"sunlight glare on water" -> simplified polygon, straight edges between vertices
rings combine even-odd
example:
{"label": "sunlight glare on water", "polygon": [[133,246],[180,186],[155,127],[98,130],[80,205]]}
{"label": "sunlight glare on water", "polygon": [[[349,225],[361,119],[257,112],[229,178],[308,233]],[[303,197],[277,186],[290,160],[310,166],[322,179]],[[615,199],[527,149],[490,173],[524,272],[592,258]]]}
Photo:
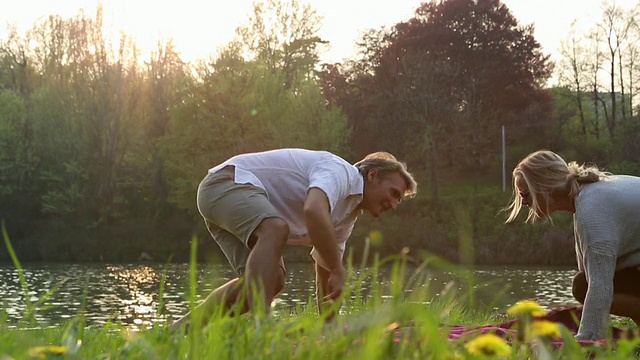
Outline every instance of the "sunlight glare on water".
{"label": "sunlight glare on water", "polygon": [[[84,313],[87,325],[100,327],[109,322],[122,324],[135,330],[178,317],[187,312],[189,308],[188,294],[189,264],[171,264],[166,267],[166,282],[164,286],[163,307],[159,303],[160,282],[165,265],[159,264],[31,264],[23,267],[28,289],[28,299],[31,304],[37,303],[50,289],[54,292],[35,311],[35,323],[23,324],[30,327],[47,327],[61,324]],[[468,283],[473,290],[477,308],[481,311],[493,310],[501,312],[520,299],[534,300],[546,307],[577,304],[571,294],[571,280],[573,271],[569,269],[532,269],[508,268],[482,268],[473,272],[468,279],[462,279],[448,272],[429,270],[426,282],[417,284],[404,290],[406,295],[427,293],[437,297],[446,292],[454,292],[462,304],[469,297]],[[289,272],[286,288],[272,304],[274,315],[292,312],[296,307],[305,307],[309,301],[314,302],[314,274],[312,264],[286,264]],[[5,313],[9,327],[16,327],[27,311],[27,307],[17,271],[12,265],[0,265],[0,293],[4,294],[1,310]],[[232,278],[233,274],[227,265],[202,265],[198,266],[197,280],[198,284],[196,303],[202,301],[211,290]],[[390,269],[383,269],[379,277],[383,283],[389,283]],[[364,297],[370,292],[370,284],[364,282],[361,290]],[[428,306],[429,299],[415,300]],[[391,299],[390,293],[384,293],[382,299]]]}

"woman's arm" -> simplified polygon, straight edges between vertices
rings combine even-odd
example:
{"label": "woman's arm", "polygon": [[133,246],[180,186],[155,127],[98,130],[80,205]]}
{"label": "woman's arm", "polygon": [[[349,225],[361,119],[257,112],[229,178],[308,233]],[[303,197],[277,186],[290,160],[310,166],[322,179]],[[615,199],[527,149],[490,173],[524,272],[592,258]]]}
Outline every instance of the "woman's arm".
{"label": "woman's arm", "polygon": [[587,248],[585,254],[584,259],[585,273],[588,284],[588,288],[585,299],[580,325],[576,338],[582,340],[596,340],[604,338],[607,334],[605,332],[609,323],[609,317],[613,295],[613,282],[616,264],[616,259],[615,255],[605,254],[593,249]]}

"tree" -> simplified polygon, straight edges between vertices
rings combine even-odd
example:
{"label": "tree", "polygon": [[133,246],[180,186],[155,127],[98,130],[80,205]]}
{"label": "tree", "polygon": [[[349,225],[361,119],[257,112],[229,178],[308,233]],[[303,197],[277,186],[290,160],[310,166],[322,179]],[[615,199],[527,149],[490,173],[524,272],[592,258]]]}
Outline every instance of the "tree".
{"label": "tree", "polygon": [[[170,132],[161,139],[162,154],[167,158],[167,170],[173,179],[174,193],[173,200],[182,208],[195,212],[193,195],[206,169],[236,154],[285,147],[299,147],[321,149],[343,154],[349,132],[346,126],[346,119],[338,109],[327,108],[325,99],[312,70],[317,66],[317,53],[314,44],[316,24],[314,13],[307,8],[296,7],[297,2],[284,3],[269,2],[271,12],[264,12],[261,4],[255,5],[253,22],[238,30],[239,38],[227,45],[210,64],[201,63],[196,70],[196,81],[188,87],[170,122]],[[275,32],[267,28],[267,24],[275,24]]]}
{"label": "tree", "polygon": [[601,50],[600,43],[601,34],[597,31],[591,31],[588,35],[591,45],[589,53],[591,54],[588,69],[588,74],[590,79],[589,84],[591,95],[591,99],[594,113],[593,122],[593,132],[596,139],[598,140],[602,137],[601,130],[601,107],[605,115],[605,122],[607,117],[607,108],[600,95],[601,91],[600,76],[601,68],[604,61],[604,55]]}
{"label": "tree", "polygon": [[243,52],[244,57],[264,63],[270,71],[282,73],[284,80],[284,89],[289,88],[297,80],[302,80],[310,77],[319,61],[318,47],[326,43],[317,36],[321,23],[321,19],[309,4],[303,4],[298,0],[288,1],[274,0],[258,3],[254,3],[253,12],[249,17],[247,24],[237,28],[236,33]]}
{"label": "tree", "polygon": [[618,125],[634,117],[634,102],[638,49],[637,45],[639,29],[636,21],[639,7],[623,9],[614,3],[603,2],[602,19],[582,34],[572,31],[563,42],[563,58],[560,62],[560,75],[561,85],[569,86],[577,102],[582,102],[583,93],[590,93],[591,104],[580,103],[578,108],[580,112],[585,136],[594,136],[597,141],[602,140],[607,141],[614,140],[619,134]]}
{"label": "tree", "polygon": [[172,112],[180,102],[185,89],[192,84],[192,80],[188,73],[188,69],[170,40],[166,43],[158,43],[157,51],[152,54],[146,65],[146,71],[144,85],[143,110],[139,117],[143,120],[140,125],[145,135],[145,140],[141,146],[143,150],[137,160],[137,168],[148,169],[147,171],[129,175],[134,179],[140,181],[151,176],[151,184],[147,190],[152,205],[148,209],[154,212],[148,215],[157,220],[158,214],[167,208],[167,201],[170,193],[169,180],[165,172],[165,160],[160,151],[159,141],[165,136],[169,134],[169,126]]}
{"label": "tree", "polygon": [[561,54],[563,58],[559,63],[559,80],[561,85],[564,85],[571,91],[565,95],[570,97],[575,104],[579,119],[580,133],[586,140],[588,133],[585,112],[585,108],[583,102],[583,96],[587,91],[586,87],[589,62],[590,55],[578,37],[575,30],[575,22],[573,22],[569,37],[561,42]]}
{"label": "tree", "polygon": [[33,163],[30,158],[32,142],[27,139],[32,135],[32,130],[27,122],[26,109],[24,102],[21,98],[11,91],[7,90],[0,90],[0,195],[7,195],[22,190],[33,173]]}
{"label": "tree", "polygon": [[[9,40],[0,46],[0,78],[4,88],[20,97],[25,109],[22,122],[24,136],[14,138],[20,145],[15,149],[28,149],[29,159],[13,154],[11,158],[21,162],[21,168],[33,168],[27,177],[29,184],[21,184],[18,193],[29,194],[38,211],[23,214],[34,224],[29,230],[55,235],[56,228],[79,229],[95,228],[125,214],[125,206],[129,199],[122,195],[122,174],[127,165],[129,149],[139,138],[139,131],[133,126],[140,104],[141,75],[138,69],[137,48],[124,33],[115,46],[103,35],[101,9],[94,20],[81,14],[69,19],[53,16],[40,20],[21,38],[14,33]],[[100,239],[83,237],[79,246],[72,246],[71,241],[67,242],[67,259],[74,258],[81,249],[91,249]]]}
{"label": "tree", "polygon": [[[611,139],[615,138],[618,110],[618,102],[623,102],[621,107],[623,118],[626,116],[624,102],[625,95],[623,73],[624,66],[622,62],[625,44],[628,42],[632,27],[635,23],[635,11],[626,12],[615,4],[606,4],[605,2],[603,12],[603,20],[597,25],[599,30],[603,35],[608,51],[607,59],[609,67],[608,72],[610,83],[609,81],[610,110],[607,114],[607,127]],[[619,80],[620,94],[620,98],[618,98],[616,80]],[[616,79],[617,75],[621,79]]]}
{"label": "tree", "polygon": [[[550,108],[539,104],[548,104],[551,100],[542,88],[551,71],[551,65],[533,36],[533,26],[520,26],[505,5],[496,0],[447,0],[424,3],[415,11],[415,17],[397,24],[388,30],[371,31],[361,40],[362,59],[348,64],[349,69],[342,71],[342,79],[337,79],[335,71],[342,68],[334,67],[331,80],[325,81],[325,93],[339,97],[330,99],[328,103],[340,105],[347,112],[353,131],[352,145],[360,155],[369,151],[374,147],[393,150],[399,158],[405,158],[418,167],[424,167],[424,159],[434,159],[427,165],[432,174],[444,174],[447,170],[462,173],[468,170],[476,172],[486,169],[492,156],[488,149],[496,143],[501,125],[520,125],[533,117],[531,113],[535,108],[539,118],[545,118]],[[360,137],[368,133],[364,142]]]}

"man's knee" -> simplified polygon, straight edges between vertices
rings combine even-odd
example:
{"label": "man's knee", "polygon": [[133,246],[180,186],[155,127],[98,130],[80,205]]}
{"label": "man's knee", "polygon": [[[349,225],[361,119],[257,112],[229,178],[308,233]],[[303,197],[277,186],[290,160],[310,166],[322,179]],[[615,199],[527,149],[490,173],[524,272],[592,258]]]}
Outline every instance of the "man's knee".
{"label": "man's knee", "polygon": [[588,282],[587,284],[586,276],[584,272],[578,272],[573,279],[572,288],[572,292],[575,299],[583,305],[585,299],[588,287]]}
{"label": "man's knee", "polygon": [[283,219],[276,217],[263,219],[252,235],[251,244],[253,247],[259,241],[263,242],[268,242],[270,246],[278,248],[284,248],[288,239],[290,231],[288,224]]}

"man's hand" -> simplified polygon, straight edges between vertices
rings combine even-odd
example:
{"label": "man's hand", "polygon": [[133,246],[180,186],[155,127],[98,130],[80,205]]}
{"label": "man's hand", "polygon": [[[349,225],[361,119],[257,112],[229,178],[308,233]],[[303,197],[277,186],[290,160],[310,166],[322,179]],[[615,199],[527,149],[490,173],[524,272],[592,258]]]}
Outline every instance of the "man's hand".
{"label": "man's hand", "polygon": [[331,323],[336,317],[340,304],[336,304],[336,300],[340,295],[344,288],[344,268],[340,266],[341,270],[331,272],[317,263],[315,264],[316,276],[316,303],[318,308],[319,314],[324,317],[326,323]]}
{"label": "man's hand", "polygon": [[341,264],[338,268],[330,272],[329,278],[327,284],[328,297],[333,300],[337,299],[342,293],[344,288],[345,280],[345,272],[344,268]]}
{"label": "man's hand", "polygon": [[311,188],[308,192],[303,209],[308,232],[310,238],[315,249],[319,254],[323,263],[322,266],[316,262],[316,300],[318,308],[321,314],[329,312],[326,316],[326,321],[331,322],[337,313],[333,301],[341,296],[344,288],[345,280],[345,272],[338,249],[335,230],[331,222],[329,201],[326,195],[321,189],[315,188]]}

